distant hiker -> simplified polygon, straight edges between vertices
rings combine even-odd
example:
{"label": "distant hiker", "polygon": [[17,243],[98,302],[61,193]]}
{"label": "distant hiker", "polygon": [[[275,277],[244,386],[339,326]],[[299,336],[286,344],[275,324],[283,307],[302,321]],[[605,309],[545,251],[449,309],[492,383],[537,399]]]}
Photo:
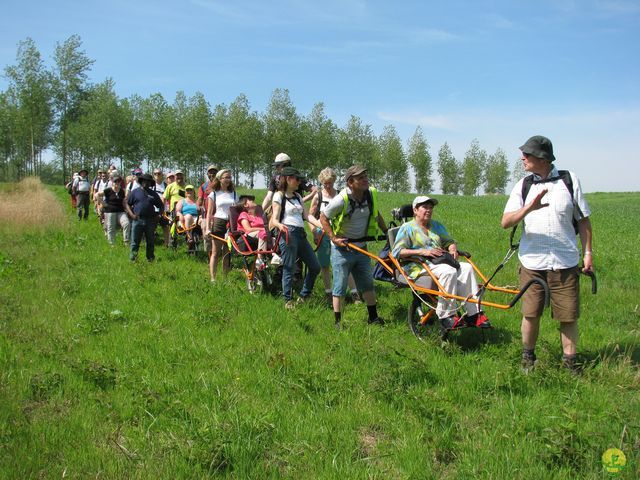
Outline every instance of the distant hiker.
{"label": "distant hiker", "polygon": [[88,220],[90,197],[90,189],[91,185],[88,179],[88,171],[83,168],[78,172],[78,176],[74,181],[72,189],[73,193],[76,196],[78,220]]}
{"label": "distant hiker", "polygon": [[[220,238],[224,238],[228,229],[228,225],[230,208],[238,199],[232,179],[230,170],[226,169],[222,169],[217,173],[215,178],[212,183],[211,192],[208,197],[208,210],[206,216],[208,224],[208,231]],[[213,239],[213,245],[212,254],[210,258],[210,276],[211,282],[215,282],[217,273],[218,261],[223,260],[223,274],[226,275],[231,268],[229,251],[227,243],[223,240]]]}
{"label": "distant hiker", "polygon": [[130,238],[130,222],[125,210],[124,202],[125,198],[123,184],[123,180],[121,176],[114,176],[111,181],[111,186],[106,188],[101,192],[97,194],[98,201],[102,204],[105,220],[105,225],[108,242],[112,245],[115,243],[115,236],[118,225],[123,229],[123,242],[128,245]]}
{"label": "distant hiker", "polygon": [[146,242],[146,257],[148,261],[153,261],[155,257],[154,252],[154,243],[155,231],[158,220],[158,215],[156,208],[162,213],[164,208],[164,204],[160,198],[151,188],[154,182],[153,178],[148,174],[143,174],[138,177],[138,181],[141,187],[131,191],[125,203],[125,208],[129,216],[132,220],[131,233],[131,247],[130,260],[135,261],[137,257],[143,234]]}
{"label": "distant hiker", "polygon": [[[523,231],[520,242],[519,253],[521,287],[534,278],[544,279],[550,288],[552,317],[559,322],[563,356],[563,366],[573,372],[577,372],[576,355],[578,339],[579,295],[579,266],[580,256],[574,224],[575,219],[582,246],[583,272],[593,271],[592,248],[592,230],[589,207],[583,195],[579,180],[574,173],[557,169],[553,163],[555,158],[551,141],[543,136],[532,136],[521,148],[524,170],[532,174],[515,184],[505,207],[501,223],[504,228],[511,228],[523,221]],[[544,306],[544,291],[535,283],[523,295],[521,307],[523,316],[521,329],[523,346],[522,365],[526,371],[534,367],[536,359],[535,348]]]}
{"label": "distant hiker", "polygon": [[216,165],[209,165],[207,168],[207,179],[199,186],[197,194],[197,206],[204,208],[203,231],[203,237],[205,250],[210,257],[212,250],[212,239],[209,233],[208,226],[208,222],[206,218],[206,214],[208,209],[208,196],[210,195],[212,186],[219,169]]}
{"label": "distant hiker", "polygon": [[[167,187],[167,183],[163,180],[163,173],[161,169],[157,168],[153,171],[154,184],[151,189],[156,192],[160,196],[161,200]],[[170,243],[170,223],[165,217],[160,217],[159,224],[163,231],[163,238],[164,246],[168,247]]]}

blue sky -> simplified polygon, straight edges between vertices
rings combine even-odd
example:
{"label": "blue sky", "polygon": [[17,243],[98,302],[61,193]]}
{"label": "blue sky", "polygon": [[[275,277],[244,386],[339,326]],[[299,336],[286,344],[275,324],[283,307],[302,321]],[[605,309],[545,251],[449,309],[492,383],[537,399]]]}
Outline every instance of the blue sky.
{"label": "blue sky", "polygon": [[[553,140],[559,167],[577,171],[585,191],[640,191],[639,157],[635,146],[640,136],[640,0],[438,1],[242,1],[192,0],[179,1],[51,1],[4,2],[0,23],[0,67],[15,63],[16,43],[30,35],[49,63],[56,43],[79,33],[88,56],[96,60],[90,76],[96,82],[112,76],[119,95],[162,93],[170,103],[178,89],[190,95],[201,90],[212,105],[231,102],[240,92],[247,95],[254,110],[264,111],[274,88],[287,88],[300,114],[307,115],[315,102],[323,101],[328,115],[342,127],[352,113],[373,126],[378,135],[386,124],[393,124],[405,142],[419,124],[423,127],[434,158],[443,142],[448,142],[459,161],[475,137],[489,154],[502,147],[513,163],[519,156],[518,147],[531,135],[544,134]],[[6,79],[0,79],[0,88],[6,88]]]}

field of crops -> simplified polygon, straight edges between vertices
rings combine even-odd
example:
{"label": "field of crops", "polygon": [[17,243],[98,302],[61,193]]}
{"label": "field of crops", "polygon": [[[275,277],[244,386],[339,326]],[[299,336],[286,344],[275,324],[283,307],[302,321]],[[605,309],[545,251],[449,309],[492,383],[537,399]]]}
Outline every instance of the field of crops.
{"label": "field of crops", "polygon": [[[64,206],[67,219],[42,229],[3,221],[0,227],[0,478],[325,478],[606,478],[601,457],[611,446],[623,450],[628,466],[614,478],[640,478],[640,293],[639,254],[640,193],[587,195],[593,212],[595,266],[600,286],[597,295],[590,294],[590,284],[583,278],[580,353],[587,367],[577,379],[560,368],[561,356],[558,328],[546,313],[537,350],[539,361],[535,371],[525,376],[520,369],[519,310],[486,310],[496,328],[483,337],[476,329],[456,333],[445,346],[433,338],[421,343],[410,332],[405,321],[411,293],[378,283],[379,312],[388,322],[386,327],[367,326],[364,306],[347,305],[342,332],[333,328],[333,313],[323,305],[320,277],[314,295],[318,298],[289,313],[281,299],[247,292],[241,271],[233,270],[227,281],[211,285],[205,261],[157,246],[156,263],[131,263],[123,245],[109,246],[94,217],[79,224],[62,189],[54,195]],[[461,197],[435,196],[441,201],[433,214],[489,274],[508,250],[508,233],[499,227],[505,196]],[[388,221],[391,208],[410,201],[411,194],[381,194],[382,212]],[[514,258],[496,280],[498,284],[516,284],[517,262]]]}

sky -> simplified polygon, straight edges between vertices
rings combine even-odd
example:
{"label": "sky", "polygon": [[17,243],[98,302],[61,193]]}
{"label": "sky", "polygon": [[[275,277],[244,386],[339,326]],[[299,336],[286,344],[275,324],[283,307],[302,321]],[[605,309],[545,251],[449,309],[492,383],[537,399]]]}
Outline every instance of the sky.
{"label": "sky", "polygon": [[[120,97],[161,93],[170,103],[179,89],[190,95],[201,91],[211,105],[231,103],[241,92],[247,96],[254,110],[264,113],[274,88],[287,88],[299,114],[308,115],[316,102],[324,102],[326,114],[342,128],[352,114],[358,116],[379,135],[386,125],[394,125],[405,144],[418,126],[422,126],[433,159],[446,141],[460,162],[474,139],[490,154],[502,147],[512,164],[519,160],[519,147],[532,135],[545,135],[553,141],[557,167],[577,172],[584,191],[640,191],[640,157],[635,146],[640,139],[640,0],[518,0],[438,1],[290,0],[252,1],[187,0],[27,1],[4,0],[0,20],[0,67],[14,65],[18,42],[31,36],[50,66],[55,45],[75,33],[81,36],[86,54],[95,61],[89,79],[97,83],[110,76]],[[0,78],[0,89],[7,88],[7,78]]]}

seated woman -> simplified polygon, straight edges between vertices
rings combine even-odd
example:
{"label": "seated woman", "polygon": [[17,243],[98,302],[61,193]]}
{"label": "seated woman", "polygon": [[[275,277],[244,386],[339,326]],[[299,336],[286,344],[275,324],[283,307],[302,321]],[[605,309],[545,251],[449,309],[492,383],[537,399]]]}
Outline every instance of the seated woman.
{"label": "seated woman", "polygon": [[[265,251],[267,248],[267,233],[266,231],[263,217],[256,215],[256,204],[254,199],[250,197],[242,196],[240,202],[243,206],[244,210],[238,217],[237,223],[238,225],[238,230],[242,231],[247,234],[250,238],[257,240],[256,244],[259,251]],[[252,248],[256,249],[253,245]]]}
{"label": "seated woman", "polygon": [[193,242],[192,235],[192,228],[196,222],[200,223],[202,211],[202,207],[196,206],[195,191],[193,185],[187,185],[185,188],[185,198],[178,201],[176,205],[176,215],[180,223],[186,231],[187,241],[189,244]]}
{"label": "seated woman", "polygon": [[[442,224],[432,219],[433,210],[439,201],[425,196],[418,196],[412,201],[414,220],[404,224],[398,230],[392,252],[393,256],[399,259],[411,257],[423,257],[434,275],[448,293],[464,297],[478,298],[474,295],[478,290],[478,284],[472,266],[468,263],[461,261],[459,269],[446,263],[437,263],[435,259],[449,253],[457,262],[458,253],[455,241],[451,238]],[[456,315],[456,300],[439,297],[436,312],[443,329],[449,330],[458,326],[461,318]],[[482,328],[492,328],[484,312],[478,310],[478,303],[465,302],[466,315],[465,322],[467,326],[476,326]],[[416,262],[407,262],[403,268],[408,277],[415,281],[417,285],[429,288],[431,279],[421,265]]]}

